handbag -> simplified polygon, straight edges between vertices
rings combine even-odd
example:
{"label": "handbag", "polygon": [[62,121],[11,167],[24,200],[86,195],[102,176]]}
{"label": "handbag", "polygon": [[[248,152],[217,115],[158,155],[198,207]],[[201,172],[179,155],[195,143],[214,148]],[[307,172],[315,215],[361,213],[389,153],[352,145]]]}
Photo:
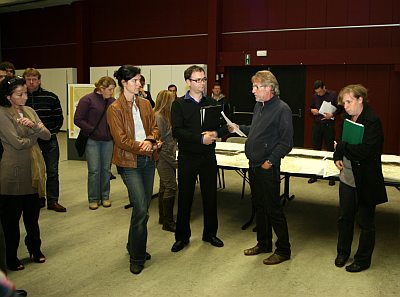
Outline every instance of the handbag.
{"label": "handbag", "polygon": [[81,129],[80,131],[77,138],[75,142],[75,147],[78,153],[78,156],[81,157],[84,155],[88,139],[94,132],[97,128],[107,109],[107,103],[106,101],[106,105],[100,118],[94,128],[90,133],[89,135],[85,135]]}

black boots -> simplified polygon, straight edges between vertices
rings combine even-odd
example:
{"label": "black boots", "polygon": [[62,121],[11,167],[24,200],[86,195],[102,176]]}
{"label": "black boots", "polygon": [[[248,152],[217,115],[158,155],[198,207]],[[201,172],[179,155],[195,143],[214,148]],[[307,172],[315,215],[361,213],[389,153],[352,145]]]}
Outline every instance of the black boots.
{"label": "black boots", "polygon": [[174,206],[175,196],[169,197],[165,197],[164,199],[164,193],[159,193],[159,224],[163,225],[162,229],[166,231],[175,232],[176,226],[176,224],[173,219],[173,212]]}

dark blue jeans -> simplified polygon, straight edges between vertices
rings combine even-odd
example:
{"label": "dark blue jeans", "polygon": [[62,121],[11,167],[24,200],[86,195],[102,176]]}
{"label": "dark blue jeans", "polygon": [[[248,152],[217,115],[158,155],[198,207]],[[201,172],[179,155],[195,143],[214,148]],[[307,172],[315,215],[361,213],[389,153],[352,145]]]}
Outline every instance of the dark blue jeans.
{"label": "dark blue jeans", "polygon": [[282,205],[280,199],[280,188],[279,169],[274,166],[270,169],[266,170],[261,167],[254,167],[250,168],[249,173],[254,206],[256,211],[257,238],[259,246],[267,247],[271,247],[272,243],[272,233],[271,226],[277,237],[275,254],[276,253],[282,256],[290,257],[291,253],[291,246],[289,240],[288,228]]}
{"label": "dark blue jeans", "polygon": [[43,157],[46,165],[46,172],[47,176],[46,185],[47,206],[53,205],[56,202],[58,202],[59,194],[59,176],[58,169],[59,159],[60,155],[58,142],[57,137],[54,133],[49,141],[38,140],[38,143],[42,152]]}
{"label": "dark blue jeans", "polygon": [[337,252],[339,255],[350,256],[354,230],[354,226],[356,219],[356,214],[358,224],[361,230],[357,252],[354,256],[354,261],[361,266],[370,266],[375,243],[375,225],[374,221],[375,211],[375,206],[368,205],[357,196],[356,188],[347,185],[341,182],[339,188],[339,208],[338,231],[338,237]]}
{"label": "dark blue jeans", "polygon": [[130,261],[135,264],[142,265],[144,264],[146,256],[147,234],[147,224],[149,216],[148,211],[152,195],[155,171],[155,162],[148,157],[138,155],[137,160],[137,168],[132,168],[120,167],[119,171],[124,183],[128,190],[130,204],[133,206],[132,211],[131,220],[128,238],[128,247],[130,255]]}

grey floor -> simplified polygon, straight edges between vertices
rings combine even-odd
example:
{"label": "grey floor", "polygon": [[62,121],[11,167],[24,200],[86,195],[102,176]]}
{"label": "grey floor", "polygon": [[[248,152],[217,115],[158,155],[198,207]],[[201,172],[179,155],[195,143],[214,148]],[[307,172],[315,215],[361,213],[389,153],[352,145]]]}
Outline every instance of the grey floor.
{"label": "grey floor", "polygon": [[43,264],[31,263],[23,241],[25,231],[21,223],[21,242],[18,255],[25,265],[25,271],[10,272],[9,276],[18,287],[27,290],[30,296],[66,296],[70,297],[101,296],[399,296],[400,262],[400,192],[393,188],[387,188],[390,202],[378,207],[376,215],[377,240],[371,269],[353,275],[334,266],[336,238],[336,223],[338,199],[338,185],[330,188],[324,180],[311,185],[307,184],[307,179],[291,178],[291,193],[297,196],[285,206],[292,246],[292,259],[277,266],[267,266],[262,263],[267,254],[250,257],[243,256],[243,250],[256,244],[256,236],[250,229],[242,231],[241,226],[248,218],[250,211],[249,191],[248,186],[244,200],[240,198],[241,179],[235,172],[225,172],[227,188],[218,190],[219,235],[226,245],[222,248],[216,248],[201,241],[202,225],[202,209],[198,186],[192,213],[192,238],[189,246],[179,253],[171,253],[170,248],[174,241],[173,233],[162,231],[157,218],[157,201],[153,201],[150,210],[148,250],[152,255],[141,275],[132,275],[129,270],[129,257],[125,248],[131,211],[123,208],[127,201],[127,192],[120,177],[112,181],[111,190],[112,208],[101,208],[95,211],[88,209],[86,190],[87,176],[86,163],[81,161],[66,161],[65,133],[61,133],[60,192],[60,203],[69,208],[65,214],[42,209],[40,219],[42,250],[48,260]]}

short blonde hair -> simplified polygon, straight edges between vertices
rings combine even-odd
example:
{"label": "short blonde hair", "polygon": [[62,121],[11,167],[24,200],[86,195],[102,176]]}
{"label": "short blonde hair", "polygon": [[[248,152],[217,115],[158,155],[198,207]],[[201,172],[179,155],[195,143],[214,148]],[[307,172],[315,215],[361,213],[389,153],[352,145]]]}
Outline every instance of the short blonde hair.
{"label": "short blonde hair", "polygon": [[344,105],[343,100],[344,95],[348,94],[352,94],[356,99],[359,99],[361,96],[363,99],[363,104],[369,101],[367,100],[368,92],[368,91],[363,85],[359,84],[350,84],[352,85],[348,85],[341,89],[338,96],[338,102],[340,105]]}
{"label": "short blonde hair", "polygon": [[105,77],[101,77],[95,84],[95,89],[96,91],[100,91],[100,88],[107,88],[111,85],[114,85],[112,86],[116,87],[116,83],[113,78],[112,78],[108,76],[103,76]]}

